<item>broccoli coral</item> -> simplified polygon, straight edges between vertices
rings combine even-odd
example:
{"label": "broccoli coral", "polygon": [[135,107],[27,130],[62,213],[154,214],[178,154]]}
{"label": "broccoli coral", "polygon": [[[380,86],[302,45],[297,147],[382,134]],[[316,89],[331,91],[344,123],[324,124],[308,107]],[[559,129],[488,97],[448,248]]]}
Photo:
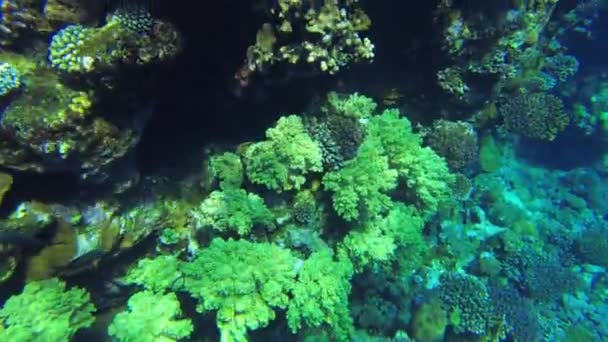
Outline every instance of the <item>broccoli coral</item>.
{"label": "broccoli coral", "polygon": [[388,158],[380,154],[373,144],[363,142],[355,159],[348,161],[342,169],[326,174],[322,180],[326,190],[333,191],[333,206],[337,213],[347,221],[358,219],[362,214],[366,217],[374,217],[390,207],[392,199],[385,193],[397,187],[397,171],[389,168]]}
{"label": "broccoli coral", "polygon": [[409,191],[406,195],[424,212],[434,212],[440,203],[450,198],[450,185],[455,177],[449,172],[446,161],[429,148],[421,146],[422,138],[413,132],[411,124],[407,118],[401,118],[398,110],[394,109],[384,110],[381,115],[372,117],[369,121],[367,131],[368,135],[366,139],[383,155],[387,156],[390,167],[396,169],[402,182]]}
{"label": "broccoli coral", "polygon": [[402,267],[407,265],[409,269],[413,270],[418,266],[422,258],[422,252],[425,246],[422,232],[424,225],[424,221],[413,207],[406,206],[401,203],[395,203],[388,214],[384,217],[366,221],[362,226],[349,232],[343,240],[342,245],[355,265],[357,271],[362,271],[370,265],[375,265],[393,260],[396,248],[402,248],[407,252],[408,260],[401,261]]}
{"label": "broccoli coral", "polygon": [[176,341],[189,336],[193,329],[193,325],[189,319],[178,319],[182,314],[179,302],[175,294],[171,293],[164,295],[148,291],[137,293],[130,297],[128,304],[128,311],[122,312],[117,314],[108,329],[108,334],[120,342],[169,342]]}
{"label": "broccoli coral", "polygon": [[294,334],[302,328],[302,323],[314,328],[326,325],[331,329],[331,333],[336,341],[347,341],[354,331],[352,319],[349,312],[348,303],[348,298],[351,288],[349,281],[353,273],[353,268],[348,258],[342,256],[338,261],[334,261],[329,251],[324,250],[312,254],[304,263],[298,274],[298,279],[292,290],[293,296],[287,312],[288,325]]}
{"label": "broccoli coral", "polygon": [[299,189],[306,181],[305,177],[309,172],[322,172],[322,154],[320,146],[308,135],[301,118],[295,115],[280,118],[276,126],[267,130],[266,135],[268,140],[251,145],[245,152],[246,169],[248,178],[254,183],[264,185],[270,189],[277,191]]}
{"label": "broccoli coral", "polygon": [[148,259],[148,258],[139,260],[136,266],[131,268],[124,279],[125,283],[137,284],[143,286],[146,290],[150,290],[154,292],[162,292],[173,287],[181,275],[179,268],[179,259],[171,254],[166,256],[160,256],[153,259]]}
{"label": "broccoli coral", "polygon": [[55,34],[52,38],[49,48],[49,60],[52,66],[60,70],[68,72],[81,72],[90,71],[94,61],[91,57],[83,55],[81,51],[85,44],[87,39],[90,39],[93,34],[94,30],[80,25],[69,25]]}
{"label": "broccoli coral", "polygon": [[209,168],[213,177],[219,179],[220,187],[225,190],[231,188],[233,189],[240,188],[243,182],[244,174],[243,166],[240,157],[234,153],[227,152],[219,155],[212,156],[209,162]]}
{"label": "broccoli coral", "polygon": [[202,250],[193,262],[183,264],[182,270],[185,276],[184,289],[200,302],[197,307],[198,312],[217,310],[216,321],[220,331],[222,341],[246,341],[247,330],[254,330],[267,326],[275,317],[275,308],[286,308],[289,300],[289,292],[293,286],[297,268],[297,261],[289,251],[268,243],[253,243],[242,240],[236,241],[230,240],[214,239],[208,247]]}
{"label": "broccoli coral", "polygon": [[191,211],[194,224],[197,228],[210,227],[222,232],[229,230],[234,230],[240,235],[245,235],[249,234],[252,228],[257,224],[272,228],[274,227],[274,217],[271,211],[267,207],[261,197],[253,193],[248,193],[242,189],[228,189],[223,191],[214,191],[201,203],[199,207]]}
{"label": "broccoli coral", "polygon": [[89,293],[79,288],[73,288],[66,291],[65,283],[56,278],[28,283],[21,294],[10,297],[0,311],[0,326],[5,328],[0,330],[0,340],[5,341],[44,342],[67,341],[79,330],[90,326],[94,321],[93,313],[96,309],[90,302]]}
{"label": "broccoli coral", "polygon": [[327,96],[327,101],[328,107],[322,108],[325,112],[359,119],[369,118],[373,115],[377,105],[372,99],[366,96],[356,93],[346,96],[331,91]]}

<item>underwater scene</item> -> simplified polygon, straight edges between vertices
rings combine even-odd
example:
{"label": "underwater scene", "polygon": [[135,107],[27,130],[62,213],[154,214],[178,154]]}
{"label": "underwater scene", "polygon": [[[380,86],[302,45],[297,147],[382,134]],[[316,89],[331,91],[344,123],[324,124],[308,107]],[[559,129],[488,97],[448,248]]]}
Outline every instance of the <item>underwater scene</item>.
{"label": "underwater scene", "polygon": [[465,342],[608,341],[608,0],[204,0],[0,0],[0,342],[215,342],[342,342]]}

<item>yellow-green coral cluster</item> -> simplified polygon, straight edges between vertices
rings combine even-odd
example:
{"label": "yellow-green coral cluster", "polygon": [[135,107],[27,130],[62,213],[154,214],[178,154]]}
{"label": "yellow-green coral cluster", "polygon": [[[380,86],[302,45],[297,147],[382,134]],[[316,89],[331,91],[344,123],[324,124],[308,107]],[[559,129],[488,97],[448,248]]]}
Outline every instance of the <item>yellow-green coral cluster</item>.
{"label": "yellow-green coral cluster", "polygon": [[158,342],[162,341],[167,342],[176,341],[188,337],[193,330],[192,322],[188,319],[180,319],[182,312],[179,301],[174,293],[162,294],[149,291],[143,291],[136,294],[129,298],[128,303],[128,310],[117,314],[108,328],[108,334],[112,337],[121,342]]}
{"label": "yellow-green coral cluster", "polygon": [[0,340],[5,341],[68,341],[78,330],[91,326],[94,321],[93,313],[96,309],[90,302],[89,293],[79,288],[66,289],[66,283],[54,278],[47,280],[28,283],[20,294],[13,296],[7,300],[4,306],[0,311]]}
{"label": "yellow-green coral cluster", "polygon": [[217,310],[216,319],[223,341],[247,342],[247,331],[265,327],[276,317],[275,309],[285,309],[289,302],[289,292],[293,286],[297,270],[297,261],[289,251],[268,243],[253,243],[243,240],[239,241],[216,239],[211,242],[210,246],[202,250],[195,260],[191,263],[184,264],[183,269],[185,277],[184,289],[200,302],[196,309],[201,312]]}
{"label": "yellow-green coral cluster", "polygon": [[278,191],[297,190],[305,183],[307,174],[322,171],[322,154],[319,144],[309,136],[300,117],[295,115],[280,118],[275,127],[267,130],[266,135],[268,140],[256,143],[248,147],[245,153],[245,162],[247,176],[252,183],[264,185],[270,189]]}

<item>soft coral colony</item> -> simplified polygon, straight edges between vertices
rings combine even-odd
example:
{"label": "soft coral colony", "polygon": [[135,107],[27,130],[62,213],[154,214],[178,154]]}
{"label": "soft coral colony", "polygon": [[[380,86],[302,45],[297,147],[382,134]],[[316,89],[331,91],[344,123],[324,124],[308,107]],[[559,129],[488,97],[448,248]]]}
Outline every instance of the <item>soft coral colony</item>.
{"label": "soft coral colony", "polygon": [[[441,1],[433,12],[440,31],[442,50],[450,66],[436,70],[437,85],[456,106],[473,106],[478,97],[487,99],[474,114],[457,121],[444,116],[427,127],[415,122],[407,106],[385,107],[363,93],[331,93],[305,114],[283,113],[259,139],[208,153],[196,181],[183,185],[157,180],[135,201],[99,200],[92,204],[68,205],[25,201],[0,222],[0,282],[25,277],[23,290],[9,298],[0,311],[0,341],[66,341],[89,328],[116,341],[158,341],[199,340],[219,334],[221,342],[304,339],[316,341],[393,340],[435,341],[465,339],[480,341],[540,341],[545,335],[571,341],[602,339],[608,331],[600,322],[606,306],[592,306],[605,301],[606,234],[602,214],[608,212],[601,195],[606,189],[597,173],[588,170],[559,173],[524,166],[513,155],[513,135],[551,144],[572,122],[587,135],[604,132],[605,76],[586,79],[586,92],[574,97],[576,116],[571,118],[558,90],[579,69],[578,61],[559,46],[560,28],[549,24],[557,1],[516,1],[503,13],[493,6],[459,9],[449,1]],[[124,171],[142,132],[134,123],[143,120],[147,103],[137,84],[120,77],[141,80],[156,66],[169,62],[181,51],[182,39],[174,25],[155,18],[143,7],[120,7],[99,24],[93,18],[99,6],[83,5],[82,11],[62,12],[61,1],[48,1],[42,13],[19,1],[6,2],[0,25],[2,45],[23,45],[22,34],[54,32],[47,46],[31,55],[0,52],[0,165],[10,173],[0,172],[0,204],[13,185],[12,173],[22,171],[43,173],[70,170],[86,183],[101,184],[111,179],[118,191],[132,182]],[[373,60],[375,46],[363,34],[372,22],[357,1],[325,1],[315,7],[298,0],[278,0],[249,48],[240,82],[246,83],[250,75],[284,67],[334,75],[356,62]],[[100,261],[129,259],[131,251],[142,251],[137,259],[112,268],[112,289],[106,291],[71,276],[94,271]],[[586,12],[582,5],[562,16],[564,21],[582,29]],[[103,297],[113,289],[127,294],[116,304]],[[21,248],[24,243],[37,246],[37,255],[24,257]],[[504,15],[491,27],[479,14],[499,15]],[[580,329],[555,328],[561,323],[583,323]],[[485,90],[476,89],[475,80],[485,77]],[[592,229],[580,228],[579,217]],[[107,321],[101,330],[93,323]],[[50,241],[40,241],[51,230]]]}

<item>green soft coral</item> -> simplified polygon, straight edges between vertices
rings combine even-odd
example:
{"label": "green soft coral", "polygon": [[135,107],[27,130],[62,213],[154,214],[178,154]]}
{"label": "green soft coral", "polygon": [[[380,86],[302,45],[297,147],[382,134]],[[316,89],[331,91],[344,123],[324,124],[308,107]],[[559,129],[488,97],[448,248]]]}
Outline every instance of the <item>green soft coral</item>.
{"label": "green soft coral", "polygon": [[355,93],[348,96],[341,95],[335,92],[330,92],[327,96],[327,100],[328,106],[323,108],[323,111],[357,119],[363,119],[371,117],[378,106],[371,98]]}
{"label": "green soft coral", "polygon": [[236,153],[227,152],[222,154],[211,157],[209,164],[211,173],[213,177],[219,180],[220,188],[224,190],[229,189],[236,189],[241,187],[244,179],[244,172],[242,163],[240,158]]}
{"label": "green soft coral", "polygon": [[326,190],[333,192],[333,206],[337,213],[348,222],[360,218],[362,215],[366,217],[374,217],[390,207],[391,199],[386,193],[397,186],[397,171],[389,168],[388,158],[380,154],[376,147],[368,142],[364,142],[359,148],[357,155],[354,159],[347,162],[342,169],[326,174],[323,179],[323,184]]}
{"label": "green soft coral", "polygon": [[403,249],[410,258],[400,263],[407,264],[408,269],[416,268],[420,261],[425,247],[423,236],[424,221],[418,213],[415,208],[396,202],[386,216],[368,220],[359,227],[352,230],[346,235],[341,245],[353,262],[358,273],[370,267],[388,263],[395,259],[395,253],[398,248]]}
{"label": "green soft coral", "polygon": [[187,337],[193,332],[193,326],[190,319],[179,319],[182,314],[179,301],[174,293],[169,293],[164,295],[148,291],[144,291],[135,294],[128,300],[128,310],[117,314],[108,329],[109,335],[119,342],[173,342]]}
{"label": "green soft coral", "polygon": [[142,286],[147,290],[155,292],[162,292],[175,286],[181,275],[179,269],[180,261],[176,256],[170,255],[161,256],[151,259],[147,258],[139,260],[136,266],[131,268],[124,279],[125,282],[131,284],[136,284]]}
{"label": "green soft coral", "polygon": [[258,224],[270,228],[274,228],[274,217],[272,213],[265,204],[261,197],[253,193],[248,193],[242,189],[227,189],[223,191],[214,191],[202,202],[200,206],[191,212],[194,224],[197,228],[210,227],[221,232],[234,231],[241,235],[246,235],[250,233],[252,228]]}
{"label": "green soft coral", "polygon": [[312,254],[304,263],[298,274],[298,279],[292,291],[293,296],[287,312],[288,324],[293,333],[299,332],[303,325],[314,328],[321,327],[328,327],[335,341],[348,341],[354,330],[352,319],[349,312],[348,299],[351,290],[350,279],[353,274],[353,267],[349,259],[343,256],[338,261],[334,261],[329,251],[325,250]]}
{"label": "green soft coral", "polygon": [[322,154],[319,144],[309,136],[301,118],[295,115],[280,118],[276,126],[267,130],[266,134],[267,140],[253,144],[245,151],[245,156],[247,175],[251,182],[263,185],[275,191],[298,189],[305,183],[307,174],[311,172],[322,172]]}
{"label": "green soft coral", "polygon": [[422,147],[422,137],[413,132],[410,121],[404,117],[400,117],[399,111],[395,109],[388,109],[378,116],[372,117],[369,121],[367,128],[368,135],[366,140],[388,158],[390,166],[398,171],[400,181],[407,189],[407,197],[421,210],[428,213],[436,211],[439,203],[450,198],[450,185],[454,181],[454,177],[449,171],[446,161],[431,149],[427,147]]}
{"label": "green soft coral", "polygon": [[94,321],[93,313],[96,309],[90,302],[89,293],[79,288],[72,288],[66,291],[65,283],[56,278],[28,283],[21,294],[10,297],[0,311],[0,336],[0,341],[23,342],[45,342],[68,341],[78,330],[91,326]]}
{"label": "green soft coral", "polygon": [[289,292],[293,285],[296,274],[297,259],[288,251],[270,243],[253,243],[243,240],[236,241],[230,240],[214,239],[208,247],[202,250],[194,262],[183,264],[182,270],[185,277],[183,288],[199,301],[197,310],[201,312],[217,310],[216,321],[221,334],[221,342],[247,341],[247,331],[266,327],[275,317],[275,308],[285,309],[289,301]]}

